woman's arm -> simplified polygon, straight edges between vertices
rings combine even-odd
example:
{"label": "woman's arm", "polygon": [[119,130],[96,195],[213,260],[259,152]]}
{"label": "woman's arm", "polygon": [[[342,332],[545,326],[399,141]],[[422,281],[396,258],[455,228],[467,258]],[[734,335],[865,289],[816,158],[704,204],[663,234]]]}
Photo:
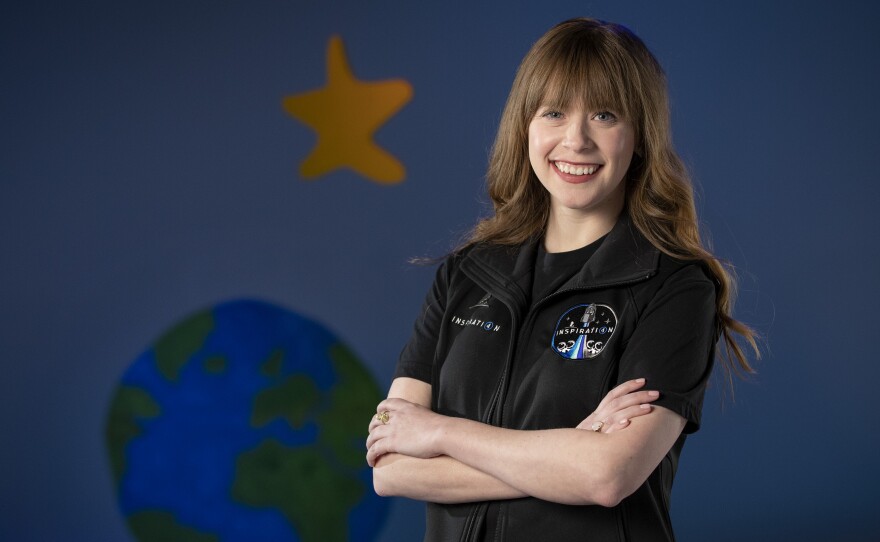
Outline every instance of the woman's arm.
{"label": "woman's arm", "polygon": [[504,429],[469,420],[438,415],[426,408],[401,399],[389,399],[379,404],[379,411],[389,411],[389,423],[373,428],[368,443],[368,459],[392,452],[425,459],[438,456],[448,456],[489,476],[527,495],[564,504],[594,504],[614,506],[640,486],[672,446],[684,427],[685,419],[667,409],[657,408],[647,415],[634,419],[628,429],[607,434],[579,429],[559,429],[527,431]]}
{"label": "woman's arm", "polygon": [[418,500],[441,503],[456,503],[520,498],[528,495],[491,476],[447,456],[438,456],[426,459],[410,457],[402,454],[390,453],[379,459],[373,469],[373,482],[376,493],[382,496],[403,496]]}
{"label": "woman's arm", "polygon": [[[467,433],[469,438],[483,439],[492,436],[480,434],[479,428],[498,429],[475,422],[437,415],[427,408],[430,403],[430,386],[418,380],[398,377],[393,383],[387,400],[381,404],[379,411],[389,409],[391,420],[387,426],[374,419],[370,425],[368,461],[374,468],[374,488],[379,495],[398,495],[423,500],[446,503],[515,498],[530,495],[561,502],[559,498],[547,497],[525,490],[523,486],[502,477],[490,469],[486,469],[453,456],[460,452],[408,453],[402,449],[390,449],[394,439],[410,440],[410,446],[423,451],[434,446],[430,440],[439,436],[433,433],[432,424],[442,420],[452,423],[466,422],[460,430],[453,427],[446,429],[442,438],[449,439],[449,445]],[[574,429],[568,430],[574,434],[608,437],[615,434],[630,432],[619,430],[627,427],[631,421],[650,412],[652,408],[647,403],[657,398],[657,392],[637,391],[644,386],[644,378],[622,383],[608,394],[593,413]],[[599,420],[602,426],[599,432],[589,431]],[[539,433],[522,431],[498,430],[504,433]],[[488,460],[497,463],[504,455]],[[418,428],[419,424],[426,424],[423,431]],[[407,424],[407,414],[414,414]],[[478,434],[469,433],[474,428],[478,429]],[[405,405],[410,405],[416,409],[407,409]]]}
{"label": "woman's arm", "polygon": [[[419,500],[444,503],[471,502],[475,501],[518,498],[527,495],[487,474],[446,456],[418,458],[395,453],[386,453],[372,462],[374,491],[381,496],[403,496]],[[387,398],[400,398],[428,409],[431,399],[431,385],[412,378],[398,378],[393,381]],[[379,422],[374,418],[371,423],[371,429]]]}
{"label": "woman's arm", "polygon": [[684,427],[686,420],[666,409],[658,408],[650,414],[635,420],[627,431],[605,434],[568,429],[533,431],[506,430],[461,419],[447,418],[437,425],[434,434],[437,441],[437,450],[485,472],[537,498],[568,504],[598,504],[604,506],[614,506],[631,494],[643,483],[672,446]]}

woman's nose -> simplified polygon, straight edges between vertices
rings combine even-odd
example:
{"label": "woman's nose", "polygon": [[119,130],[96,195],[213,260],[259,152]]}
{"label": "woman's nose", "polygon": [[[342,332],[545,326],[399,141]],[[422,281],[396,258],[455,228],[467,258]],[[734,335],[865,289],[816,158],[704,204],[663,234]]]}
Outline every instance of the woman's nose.
{"label": "woman's nose", "polygon": [[563,144],[567,149],[574,151],[580,151],[590,147],[592,145],[592,141],[590,137],[586,120],[572,120],[566,128]]}

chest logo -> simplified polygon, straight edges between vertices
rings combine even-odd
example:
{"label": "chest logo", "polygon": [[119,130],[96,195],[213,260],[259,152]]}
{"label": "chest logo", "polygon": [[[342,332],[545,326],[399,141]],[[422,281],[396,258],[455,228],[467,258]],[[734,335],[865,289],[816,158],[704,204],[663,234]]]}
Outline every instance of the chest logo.
{"label": "chest logo", "polygon": [[551,342],[551,348],[563,358],[577,360],[594,358],[602,352],[611,338],[617,325],[617,318],[612,308],[606,305],[598,304],[581,304],[568,309],[561,317],[556,326]]}
{"label": "chest logo", "polygon": [[468,308],[471,309],[479,307],[489,307],[489,302],[492,298],[491,294],[487,293],[477,302],[478,303]]}

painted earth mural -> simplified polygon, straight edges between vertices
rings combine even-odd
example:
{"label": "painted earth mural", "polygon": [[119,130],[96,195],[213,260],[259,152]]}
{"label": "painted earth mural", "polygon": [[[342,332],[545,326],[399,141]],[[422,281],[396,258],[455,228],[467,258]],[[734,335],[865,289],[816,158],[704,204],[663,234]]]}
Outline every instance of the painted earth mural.
{"label": "painted earth mural", "polygon": [[370,473],[363,459],[368,418],[381,396],[374,378],[356,357],[329,329],[300,315],[268,303],[246,300],[225,303],[197,314],[176,325],[136,359],[123,376],[113,399],[105,431],[120,508],[138,542],[371,541],[376,537],[386,517],[388,502],[372,492]]}

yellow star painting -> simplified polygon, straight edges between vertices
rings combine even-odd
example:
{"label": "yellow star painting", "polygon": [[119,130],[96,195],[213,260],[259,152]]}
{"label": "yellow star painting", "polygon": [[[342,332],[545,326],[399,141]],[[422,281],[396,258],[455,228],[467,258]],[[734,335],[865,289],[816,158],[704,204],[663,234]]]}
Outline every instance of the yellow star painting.
{"label": "yellow star painting", "polygon": [[300,165],[299,171],[303,178],[314,179],[340,168],[348,167],[367,178],[381,184],[393,184],[401,182],[405,177],[405,169],[402,163],[373,141],[373,134],[412,98],[412,87],[407,81],[400,79],[377,81],[361,81],[356,78],[349,67],[341,38],[333,35],[329,42],[327,52],[327,81],[324,88],[285,97],[282,104],[285,111],[317,132],[317,144]]}

